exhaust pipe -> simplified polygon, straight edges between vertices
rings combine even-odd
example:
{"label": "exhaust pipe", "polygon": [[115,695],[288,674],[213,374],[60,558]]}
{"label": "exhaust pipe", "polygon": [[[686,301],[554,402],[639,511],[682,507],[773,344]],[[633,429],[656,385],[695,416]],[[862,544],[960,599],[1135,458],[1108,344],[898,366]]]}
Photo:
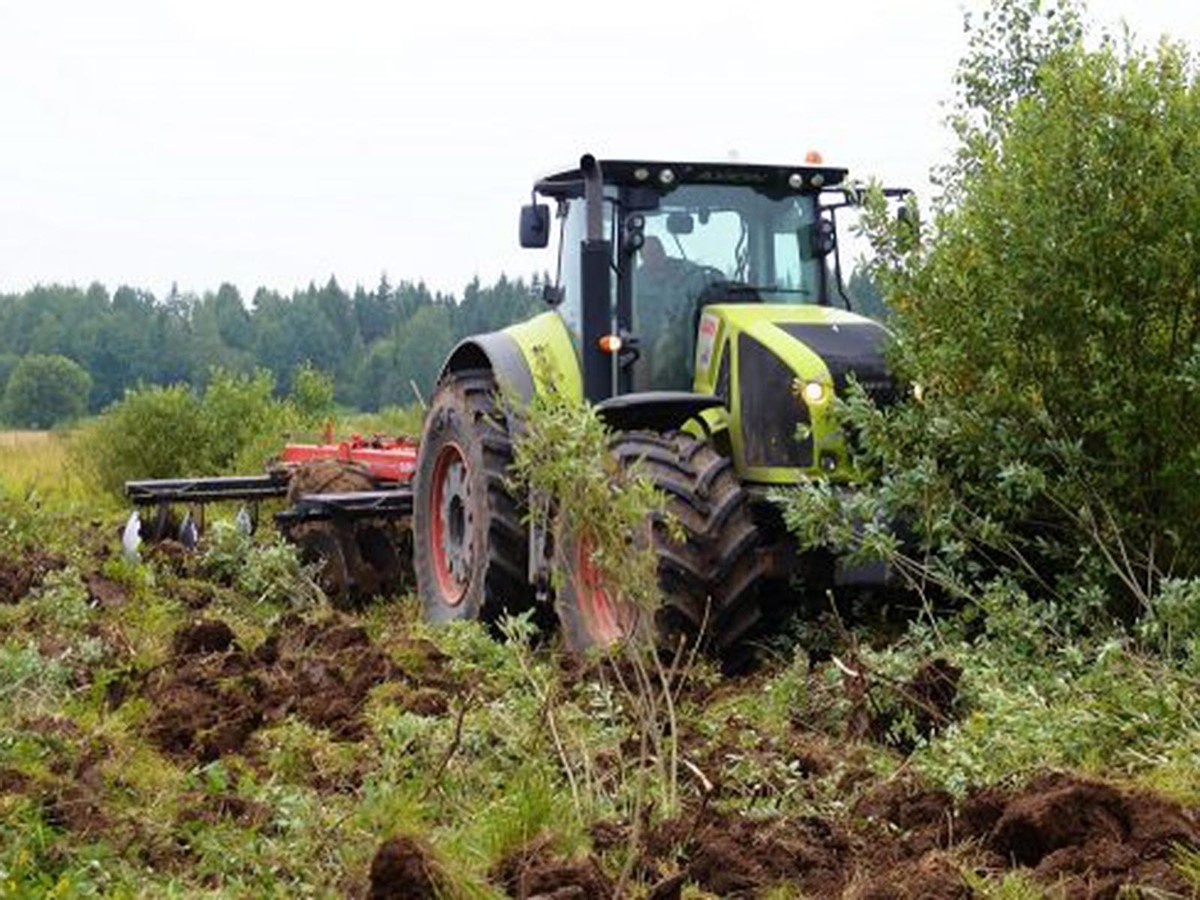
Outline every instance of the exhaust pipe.
{"label": "exhaust pipe", "polygon": [[586,224],[586,239],[590,242],[603,241],[603,177],[599,161],[591,154],[584,154],[580,161],[580,170],[584,180],[587,215]]}
{"label": "exhaust pipe", "polygon": [[600,339],[611,331],[613,324],[611,304],[611,248],[604,235],[602,167],[593,155],[587,154],[580,159],[580,172],[584,181],[584,196],[586,208],[586,236],[580,254],[582,363],[584,396],[589,402],[598,403],[613,395],[615,378],[615,359],[600,349]]}

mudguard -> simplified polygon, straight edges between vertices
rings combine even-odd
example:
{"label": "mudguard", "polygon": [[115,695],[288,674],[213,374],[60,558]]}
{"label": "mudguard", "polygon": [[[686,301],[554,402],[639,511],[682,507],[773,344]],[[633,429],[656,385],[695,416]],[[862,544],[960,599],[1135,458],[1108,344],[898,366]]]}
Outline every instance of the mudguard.
{"label": "mudguard", "polygon": [[724,401],[714,395],[675,391],[653,391],[616,396],[603,401],[596,405],[596,411],[607,425],[618,431],[642,430],[665,431],[678,429],[690,420],[695,419],[706,410],[722,406]]}
{"label": "mudguard", "polygon": [[439,381],[449,374],[470,370],[489,369],[493,372],[498,386],[504,391],[509,392],[526,404],[532,399],[534,392],[534,381],[532,371],[517,341],[503,330],[474,336],[464,339],[453,349],[439,373]]}

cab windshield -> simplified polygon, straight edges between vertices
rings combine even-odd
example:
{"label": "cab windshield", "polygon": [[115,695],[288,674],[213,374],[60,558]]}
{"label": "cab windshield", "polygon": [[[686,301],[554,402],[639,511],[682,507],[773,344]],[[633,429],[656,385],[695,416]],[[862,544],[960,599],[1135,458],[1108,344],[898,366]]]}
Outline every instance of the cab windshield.
{"label": "cab windshield", "polygon": [[644,242],[635,259],[631,275],[634,327],[644,349],[645,363],[634,373],[637,389],[690,389],[696,326],[702,306],[723,301],[812,304],[823,303],[822,261],[812,250],[817,213],[815,195],[799,194],[775,198],[744,186],[684,185],[664,196],[658,209],[637,213],[644,216]]}
{"label": "cab windshield", "polygon": [[748,187],[732,186],[685,185],[664,196],[658,209],[645,212],[645,241],[635,268],[635,297],[651,287],[652,278],[662,274],[661,265],[695,287],[731,285],[743,294],[752,289],[763,302],[816,303],[821,301],[820,260],[811,251],[816,211],[814,195],[795,195],[774,199]]}

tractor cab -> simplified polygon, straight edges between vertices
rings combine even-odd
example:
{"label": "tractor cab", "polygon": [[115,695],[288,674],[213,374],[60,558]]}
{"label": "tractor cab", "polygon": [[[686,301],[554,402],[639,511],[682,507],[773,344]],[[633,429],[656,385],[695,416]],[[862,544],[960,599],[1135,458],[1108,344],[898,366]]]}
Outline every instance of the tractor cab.
{"label": "tractor cab", "polygon": [[[703,309],[714,304],[845,305],[825,261],[836,245],[832,214],[821,207],[821,193],[840,185],[846,170],[816,165],[794,166],[606,161],[585,157],[579,168],[544,178],[535,185],[535,193],[556,200],[559,237],[558,284],[548,293],[571,332],[583,365],[586,397],[595,401],[633,392],[693,390],[697,340]],[[522,211],[522,244],[545,247],[550,231],[549,207],[536,203]]]}

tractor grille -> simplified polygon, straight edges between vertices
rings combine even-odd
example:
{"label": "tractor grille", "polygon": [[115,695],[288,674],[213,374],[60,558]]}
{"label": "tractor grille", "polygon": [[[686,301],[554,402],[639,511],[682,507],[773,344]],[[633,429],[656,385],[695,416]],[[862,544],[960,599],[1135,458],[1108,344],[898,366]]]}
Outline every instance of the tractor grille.
{"label": "tractor grille", "polygon": [[795,396],[793,389],[795,374],[781,359],[748,335],[741,334],[738,346],[738,387],[740,399],[740,418],[746,466],[754,467],[808,467],[812,465],[813,443],[811,434],[801,441],[796,436],[798,426],[809,424],[808,407]]}
{"label": "tractor grille", "polygon": [[870,398],[879,406],[889,406],[898,399],[899,393],[894,380],[888,371],[883,350],[889,335],[881,325],[863,323],[828,325],[789,323],[778,326],[792,337],[802,342],[820,357],[830,372],[836,392],[843,397],[847,388],[849,375],[853,374]]}

